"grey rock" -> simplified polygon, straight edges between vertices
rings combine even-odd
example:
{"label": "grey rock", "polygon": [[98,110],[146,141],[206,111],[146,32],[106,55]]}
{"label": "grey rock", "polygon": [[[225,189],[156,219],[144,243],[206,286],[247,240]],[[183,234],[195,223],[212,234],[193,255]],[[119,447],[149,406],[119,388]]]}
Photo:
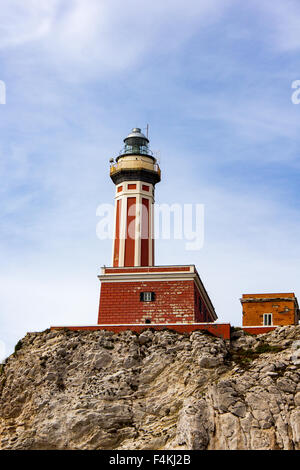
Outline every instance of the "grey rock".
{"label": "grey rock", "polygon": [[198,363],[200,367],[207,368],[211,368],[215,367],[221,363],[220,359],[218,357],[212,356],[206,356],[200,357]]}
{"label": "grey rock", "polygon": [[245,403],[237,401],[230,407],[230,412],[236,416],[240,417],[242,418],[246,416],[246,407]]}
{"label": "grey rock", "polygon": [[[300,383],[299,368],[290,361],[291,356],[299,354],[300,327],[284,327],[256,338],[238,331],[231,345],[220,339],[208,336],[199,331],[186,336],[169,331],[145,331],[140,336],[128,331],[116,335],[106,331],[88,332],[47,332],[27,335],[22,341],[22,348],[18,354],[9,357],[0,376],[0,450],[35,450],[72,449],[76,450],[127,449],[197,449],[218,450],[249,449],[253,450],[290,449],[300,450]],[[245,365],[232,359],[239,348],[255,350],[262,340],[267,344],[280,346],[281,352],[260,354],[250,363]]]}
{"label": "grey rock", "polygon": [[138,338],[138,342],[142,345],[149,343],[151,340],[152,342],[152,337],[153,335],[151,331],[146,331],[142,333],[141,333]]}
{"label": "grey rock", "polygon": [[287,392],[294,393],[296,388],[296,384],[289,379],[284,377],[282,377],[277,380],[277,385],[278,389],[284,392]]}

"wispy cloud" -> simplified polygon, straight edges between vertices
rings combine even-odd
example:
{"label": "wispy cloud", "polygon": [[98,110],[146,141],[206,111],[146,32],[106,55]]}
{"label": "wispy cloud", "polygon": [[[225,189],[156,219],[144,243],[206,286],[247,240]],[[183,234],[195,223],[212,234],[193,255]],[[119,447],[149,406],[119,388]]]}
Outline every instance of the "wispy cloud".
{"label": "wispy cloud", "polygon": [[120,0],[99,1],[95,0],[72,0],[67,4],[61,0],[54,0],[43,3],[31,0],[24,5],[20,0],[12,0],[8,5],[2,7],[2,18],[0,30],[0,48],[4,49],[24,46],[25,55],[29,45],[35,48],[33,54],[41,54],[40,59],[47,66],[55,67],[59,73],[69,80],[81,80],[88,77],[103,76],[133,67],[139,60],[143,60],[150,51],[167,51],[175,48],[197,31],[197,29],[220,20],[223,11],[233,2],[229,0],[226,5],[221,0],[187,1],[141,2],[137,0],[129,0],[125,3]]}
{"label": "wispy cloud", "polygon": [[300,3],[296,0],[286,0],[283,2],[280,0],[273,0],[272,2],[255,0],[253,4],[258,13],[263,15],[263,22],[265,26],[266,39],[271,46],[279,51],[297,51],[300,47]]}
{"label": "wispy cloud", "polygon": [[13,0],[1,5],[0,41],[0,49],[12,47],[18,47],[30,42],[36,41],[41,39],[51,32],[57,9],[59,5],[59,0],[47,0],[47,2],[40,2],[37,0],[29,0],[25,3],[20,0]]}

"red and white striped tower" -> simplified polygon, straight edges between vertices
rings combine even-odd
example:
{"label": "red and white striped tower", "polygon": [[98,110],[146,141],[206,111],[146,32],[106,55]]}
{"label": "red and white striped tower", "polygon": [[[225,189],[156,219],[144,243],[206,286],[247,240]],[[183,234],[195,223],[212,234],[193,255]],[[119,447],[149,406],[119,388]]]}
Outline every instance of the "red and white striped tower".
{"label": "red and white striped tower", "polygon": [[125,145],[117,158],[113,160],[110,169],[110,177],[116,186],[115,207],[115,226],[113,248],[113,258],[112,263],[113,267],[154,266],[154,192],[155,184],[160,181],[160,169],[149,147],[149,139],[142,133],[140,128],[135,128],[124,140]]}

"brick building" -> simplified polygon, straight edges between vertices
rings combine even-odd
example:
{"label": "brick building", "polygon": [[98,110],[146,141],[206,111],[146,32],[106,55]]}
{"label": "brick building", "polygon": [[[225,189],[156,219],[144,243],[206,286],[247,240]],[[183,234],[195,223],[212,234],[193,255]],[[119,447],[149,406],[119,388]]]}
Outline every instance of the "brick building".
{"label": "brick building", "polygon": [[299,321],[299,308],[297,300],[294,293],[270,293],[268,294],[244,294],[240,300],[242,305],[243,313],[243,320],[242,325],[245,330],[253,333],[258,332],[262,332],[261,327],[266,331],[273,329],[277,326],[293,325],[297,325]]}
{"label": "brick building", "polygon": [[214,322],[217,318],[214,308],[197,272],[194,266],[158,266],[145,268],[139,267],[113,268],[103,268],[99,278],[102,284],[101,289],[98,323],[104,324],[129,323],[143,324],[176,323]]}

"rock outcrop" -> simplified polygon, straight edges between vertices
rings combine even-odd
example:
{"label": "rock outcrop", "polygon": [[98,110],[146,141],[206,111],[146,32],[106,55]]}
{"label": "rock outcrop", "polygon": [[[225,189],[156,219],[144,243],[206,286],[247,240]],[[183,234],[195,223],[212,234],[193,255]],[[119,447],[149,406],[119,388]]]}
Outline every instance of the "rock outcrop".
{"label": "rock outcrop", "polygon": [[129,331],[118,334],[102,331],[48,331],[28,334],[17,346],[16,352],[7,359],[0,372],[0,449],[245,449],[300,449],[300,326],[278,328],[269,334],[253,337],[238,329],[233,332],[231,344],[200,331],[189,334],[179,334],[169,330],[161,331],[147,330],[139,335]]}

